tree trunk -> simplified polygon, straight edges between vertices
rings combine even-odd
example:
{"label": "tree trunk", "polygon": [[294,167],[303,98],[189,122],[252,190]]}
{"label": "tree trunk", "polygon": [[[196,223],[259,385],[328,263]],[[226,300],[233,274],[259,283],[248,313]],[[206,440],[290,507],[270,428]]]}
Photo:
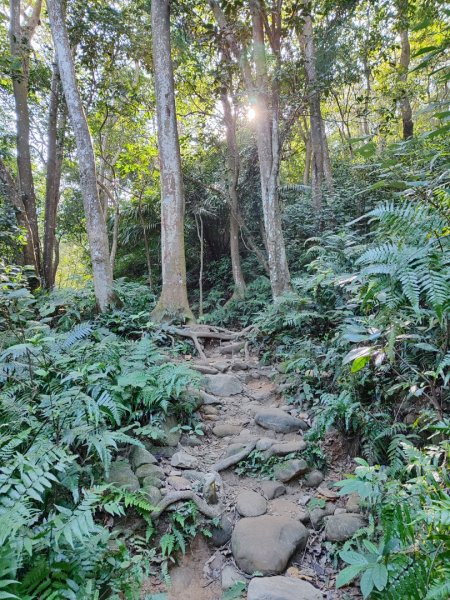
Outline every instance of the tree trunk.
{"label": "tree trunk", "polygon": [[41,0],[36,0],[32,13],[25,25],[21,25],[21,0],[10,0],[10,47],[12,60],[20,65],[20,72],[13,71],[12,78],[16,117],[16,135],[19,190],[25,210],[28,224],[27,231],[27,241],[24,251],[24,259],[26,263],[34,266],[37,277],[41,277],[42,271],[36,203],[30,148],[30,119],[28,101],[29,66],[31,49],[30,45],[32,37],[39,22],[41,7]]}
{"label": "tree trunk", "polygon": [[115,300],[113,289],[113,277],[109,254],[109,247],[106,220],[101,208],[97,186],[95,160],[90,132],[78,89],[73,59],[72,55],[62,7],[62,0],[47,0],[50,23],[59,69],[67,107],[71,121],[76,143],[80,176],[80,184],[82,193],[93,271],[94,288],[97,304],[100,311],[105,311]]}
{"label": "tree trunk", "polygon": [[56,238],[56,222],[57,212],[60,196],[60,187],[63,156],[66,114],[63,102],[61,85],[57,63],[54,63],[53,68],[50,96],[50,102],[48,124],[48,136],[46,186],[45,219],[44,228],[43,261],[43,279],[44,287],[49,290],[54,287],[56,271],[54,267]]}
{"label": "tree trunk", "polygon": [[193,320],[193,315],[190,309],[187,296],[184,239],[184,195],[175,105],[173,69],[171,54],[170,31],[169,0],[153,0],[151,5],[153,54],[158,131],[161,189],[161,233],[162,255],[162,291],[159,301],[152,314],[154,319],[161,320],[170,315],[183,319]]}
{"label": "tree trunk", "polygon": [[[256,113],[255,124],[260,173],[262,201],[271,286],[273,299],[277,301],[283,293],[291,289],[280,211],[278,187],[278,181],[280,161],[279,116],[279,90],[277,81],[269,82],[264,35],[264,20],[261,6],[259,0],[252,0],[250,6],[252,19],[253,41],[253,52],[255,65],[256,87],[255,91],[256,103]],[[281,15],[277,14],[272,17],[279,20]],[[279,32],[278,22],[276,28]]]}
{"label": "tree trunk", "polygon": [[309,5],[308,0],[303,0],[304,12],[302,30],[300,36],[300,43],[303,50],[306,76],[308,89],[308,100],[310,116],[310,127],[312,155],[312,176],[313,198],[316,210],[319,216],[322,209],[324,183],[331,185],[332,181],[331,167],[324,125],[321,111],[320,94],[317,78],[315,61],[316,61],[312,18],[309,12]]}
{"label": "tree trunk", "polygon": [[195,214],[195,219],[197,234],[200,244],[200,257],[199,280],[199,317],[203,316],[203,282],[204,260],[204,228],[203,219],[201,214]]}
{"label": "tree trunk", "polygon": [[147,268],[148,278],[148,283],[150,290],[153,290],[152,271],[152,266],[150,250],[150,246],[147,233],[145,226],[144,220],[142,214],[142,192],[139,197],[138,205],[139,217],[143,232],[144,244],[145,251],[146,257]]}
{"label": "tree trunk", "polygon": [[400,32],[401,45],[400,70],[400,79],[404,85],[402,92],[401,106],[403,139],[406,140],[412,138],[414,134],[414,124],[412,116],[412,110],[408,94],[406,87],[407,83],[411,52],[409,38],[408,29],[406,28]]}
{"label": "tree trunk", "polygon": [[237,142],[236,137],[236,122],[231,107],[228,95],[227,90],[223,90],[221,96],[221,100],[224,113],[224,121],[227,145],[226,151],[227,175],[227,183],[230,213],[230,250],[234,287],[233,298],[240,299],[245,297],[246,286],[242,271],[239,249],[239,237],[240,229],[238,217],[238,210],[239,212],[237,189],[239,177],[239,159]]}

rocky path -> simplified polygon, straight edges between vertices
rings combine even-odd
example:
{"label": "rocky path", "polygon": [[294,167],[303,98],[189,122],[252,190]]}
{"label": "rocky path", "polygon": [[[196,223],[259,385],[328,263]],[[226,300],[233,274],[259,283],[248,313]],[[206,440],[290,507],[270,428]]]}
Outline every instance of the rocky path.
{"label": "rocky path", "polygon": [[[168,600],[220,600],[225,592],[242,580],[248,586],[242,597],[251,600],[330,600],[343,597],[335,590],[333,569],[324,549],[324,543],[345,540],[364,524],[356,498],[339,498],[330,485],[340,477],[334,469],[326,474],[310,467],[302,455],[308,447],[302,436],[310,425],[309,416],[283,404],[274,368],[260,366],[253,356],[244,361],[238,344],[207,347],[205,359],[192,359],[189,365],[204,374],[202,405],[199,410],[205,431],[204,438],[194,438],[171,431],[173,422],[167,423],[167,442],[170,446],[135,451],[131,460],[136,486],[144,486],[155,503],[174,494],[193,493],[208,511],[221,516],[219,526],[213,529],[211,539],[198,537],[178,565],[170,571],[172,584],[168,592]],[[235,474],[237,458],[247,455],[256,449],[264,459],[278,457],[269,478]],[[119,479],[113,468],[112,479]]]}

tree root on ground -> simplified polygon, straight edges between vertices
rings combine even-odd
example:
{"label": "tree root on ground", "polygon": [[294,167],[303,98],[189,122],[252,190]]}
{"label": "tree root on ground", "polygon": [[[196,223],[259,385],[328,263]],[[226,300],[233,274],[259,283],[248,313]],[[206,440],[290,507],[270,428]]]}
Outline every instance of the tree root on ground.
{"label": "tree root on ground", "polygon": [[157,520],[168,507],[177,502],[189,500],[194,502],[201,513],[210,518],[219,518],[222,512],[221,507],[216,507],[214,508],[209,505],[201,498],[191,490],[186,490],[184,491],[171,492],[161,499],[159,503],[157,504],[156,509],[152,514],[152,519]]}
{"label": "tree root on ground", "polygon": [[253,451],[256,446],[256,440],[247,444],[243,450],[219,461],[219,462],[212,466],[212,470],[218,472],[226,469],[236,464],[245,458]]}

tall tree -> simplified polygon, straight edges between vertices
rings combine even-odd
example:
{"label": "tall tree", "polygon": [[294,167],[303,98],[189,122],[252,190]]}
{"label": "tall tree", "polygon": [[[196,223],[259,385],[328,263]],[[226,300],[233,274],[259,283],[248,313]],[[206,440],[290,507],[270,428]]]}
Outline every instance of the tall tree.
{"label": "tall tree", "polygon": [[316,67],[316,54],[314,38],[313,22],[311,12],[311,0],[303,0],[302,26],[300,32],[300,43],[303,53],[307,86],[310,126],[310,135],[312,155],[312,178],[313,198],[316,210],[320,212],[322,208],[324,182],[331,185],[331,169],[327,141],[321,109],[321,99]]}
{"label": "tall tree", "polygon": [[161,190],[161,235],[162,257],[162,289],[159,301],[152,314],[157,321],[163,319],[168,315],[176,315],[181,319],[193,320],[193,315],[189,306],[186,284],[186,271],[184,241],[184,221],[185,205],[175,102],[173,69],[171,53],[169,0],[153,0],[151,5],[152,21],[152,36],[157,118]]}
{"label": "tall tree", "polygon": [[236,114],[233,113],[230,101],[229,90],[226,86],[221,93],[221,99],[226,136],[226,157],[227,179],[227,189],[230,213],[230,250],[234,287],[233,298],[242,299],[245,294],[246,286],[241,266],[239,247],[239,239],[240,229],[238,213],[239,212],[238,195],[239,167],[239,154],[236,136]]}
{"label": "tall tree", "polygon": [[28,99],[31,41],[40,19],[42,0],[35,0],[29,17],[21,24],[22,12],[21,0],[10,0],[10,47],[12,59],[12,74],[16,119],[17,160],[19,189],[23,205],[25,210],[27,239],[24,251],[24,259],[26,263],[34,266],[37,276],[41,276],[41,259],[36,202],[30,147],[30,117]]}
{"label": "tall tree", "polygon": [[95,294],[98,307],[100,311],[105,311],[114,300],[112,267],[110,261],[108,236],[105,216],[102,210],[97,185],[95,160],[90,132],[79,92],[67,29],[65,23],[62,0],[47,0],[50,23],[64,95],[76,142],[81,186],[92,265]]}
{"label": "tall tree", "polygon": [[399,77],[402,84],[400,104],[402,119],[402,132],[404,140],[412,138],[414,134],[414,124],[412,114],[412,109],[407,88],[408,75],[411,57],[411,52],[409,36],[409,14],[410,6],[408,0],[400,0],[397,7],[398,11],[398,24],[401,46]]}
{"label": "tall tree", "polygon": [[266,44],[266,33],[269,41],[273,59],[279,69],[281,61],[282,8],[283,2],[279,0],[268,15],[261,0],[250,0],[250,7],[252,26],[254,77],[252,77],[251,68],[245,53],[236,38],[225,14],[216,0],[208,0],[220,28],[235,58],[240,64],[249,96],[255,98],[255,129],[259,163],[262,203],[264,219],[265,237],[273,299],[278,300],[283,293],[291,289],[290,276],[286,254],[281,218],[278,183],[281,153],[280,118],[279,110],[280,86],[276,74],[270,77]]}
{"label": "tall tree", "polygon": [[66,114],[57,62],[55,61],[53,68],[50,95],[47,141],[47,162],[45,212],[43,258],[43,284],[46,289],[52,289],[55,283],[56,269],[55,255],[57,242],[56,237],[56,220],[60,194],[61,173],[63,157]]}

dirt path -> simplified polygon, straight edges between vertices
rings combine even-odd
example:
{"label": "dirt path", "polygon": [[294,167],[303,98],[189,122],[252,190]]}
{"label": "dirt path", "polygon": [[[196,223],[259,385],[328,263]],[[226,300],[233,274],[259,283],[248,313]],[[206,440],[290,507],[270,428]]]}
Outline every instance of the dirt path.
{"label": "dirt path", "polygon": [[[248,584],[256,572],[265,576],[252,583],[242,597],[251,600],[330,600],[342,597],[334,589],[334,574],[324,547],[324,535],[330,540],[347,537],[356,524],[363,525],[357,505],[336,495],[330,486],[350,464],[346,461],[324,474],[306,465],[301,456],[307,446],[302,434],[310,426],[309,415],[300,413],[293,406],[284,406],[277,382],[278,373],[273,367],[261,367],[256,357],[248,356],[245,361],[240,353],[229,355],[223,353],[223,344],[206,347],[206,359],[192,359],[188,364],[204,373],[205,404],[199,409],[206,435],[197,442],[183,435],[174,451],[175,455],[162,461],[167,478],[164,493],[182,489],[192,489],[222,515],[220,527],[214,531],[213,539],[197,538],[179,564],[171,569],[171,586],[168,592],[168,600],[220,600],[225,591],[236,581],[241,580]],[[247,473],[236,475],[236,464],[217,473],[218,465],[222,460],[253,447],[273,461],[281,462],[281,466],[252,477]],[[322,527],[328,516],[330,522],[325,535]]]}

